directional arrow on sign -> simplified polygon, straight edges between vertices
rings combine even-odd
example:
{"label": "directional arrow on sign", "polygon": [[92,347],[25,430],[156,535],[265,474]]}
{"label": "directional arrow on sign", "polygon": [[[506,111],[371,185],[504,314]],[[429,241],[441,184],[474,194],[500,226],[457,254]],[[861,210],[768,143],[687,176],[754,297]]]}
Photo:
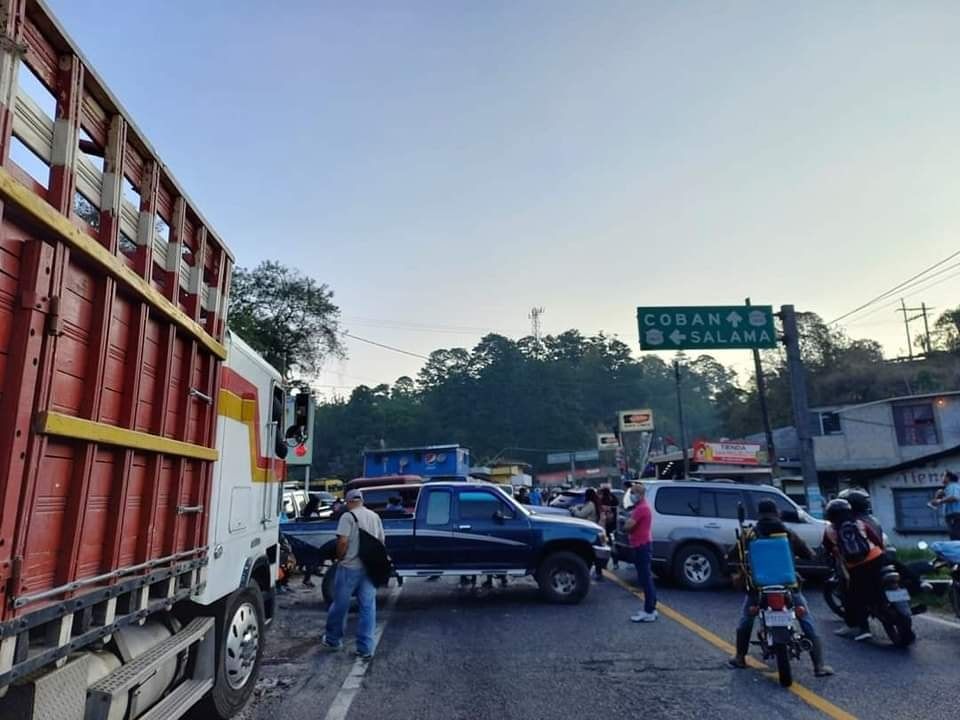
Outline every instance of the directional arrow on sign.
{"label": "directional arrow on sign", "polygon": [[738,328],[743,319],[737,312],[732,311],[726,318],[726,319],[735,329]]}
{"label": "directional arrow on sign", "polygon": [[686,339],[686,335],[680,333],[680,331],[675,329],[669,336],[671,341],[675,344],[679,344]]}

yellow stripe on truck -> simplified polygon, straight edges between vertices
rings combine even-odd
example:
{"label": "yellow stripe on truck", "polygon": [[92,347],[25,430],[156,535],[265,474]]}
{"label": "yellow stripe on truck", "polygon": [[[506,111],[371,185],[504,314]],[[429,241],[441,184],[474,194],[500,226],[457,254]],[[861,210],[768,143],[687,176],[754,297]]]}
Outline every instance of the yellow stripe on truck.
{"label": "yellow stripe on truck", "polygon": [[276,480],[270,466],[272,461],[267,457],[267,467],[260,467],[259,462],[260,458],[256,428],[257,416],[257,400],[245,399],[228,390],[220,389],[218,403],[218,411],[219,415],[243,424],[247,427],[251,470],[251,481],[255,483],[264,483]]}

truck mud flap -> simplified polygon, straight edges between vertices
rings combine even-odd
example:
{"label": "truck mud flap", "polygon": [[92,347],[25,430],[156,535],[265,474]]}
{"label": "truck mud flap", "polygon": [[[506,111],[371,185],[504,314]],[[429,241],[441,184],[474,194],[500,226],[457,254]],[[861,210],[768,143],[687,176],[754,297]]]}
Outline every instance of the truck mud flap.
{"label": "truck mud flap", "polygon": [[[122,698],[129,699],[128,717],[137,717],[141,720],[177,720],[213,687],[215,664],[215,620],[209,617],[201,617],[195,619],[179,632],[158,644],[131,662],[122,666],[89,688],[85,720],[106,720],[110,715],[111,705]],[[156,666],[194,646],[187,678],[144,714],[138,715],[143,709],[137,707],[137,688],[153,676]]]}

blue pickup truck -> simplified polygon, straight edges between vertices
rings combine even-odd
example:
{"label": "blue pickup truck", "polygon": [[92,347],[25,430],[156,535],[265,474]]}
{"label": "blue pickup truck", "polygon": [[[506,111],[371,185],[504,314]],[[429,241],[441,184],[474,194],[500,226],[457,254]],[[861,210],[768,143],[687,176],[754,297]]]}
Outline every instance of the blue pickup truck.
{"label": "blue pickup truck", "polygon": [[[556,603],[577,604],[587,595],[590,585],[590,568],[597,559],[604,561],[611,555],[602,529],[594,523],[569,517],[541,514],[534,508],[523,506],[492,484],[480,482],[431,482],[418,487],[405,486],[376,488],[376,494],[405,493],[404,505],[409,505],[411,512],[383,511],[370,504],[382,517],[388,550],[399,578],[478,575],[534,576],[545,600]],[[331,558],[335,539],[336,521],[285,522],[281,527],[301,563],[308,554],[314,557],[305,564],[318,564]],[[327,569],[324,579],[325,596],[331,587],[335,566]]]}

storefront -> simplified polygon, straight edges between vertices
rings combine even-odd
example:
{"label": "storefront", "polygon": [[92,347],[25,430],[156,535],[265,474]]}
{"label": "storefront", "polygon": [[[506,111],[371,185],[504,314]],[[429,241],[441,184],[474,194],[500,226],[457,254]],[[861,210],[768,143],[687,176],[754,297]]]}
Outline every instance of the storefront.
{"label": "storefront", "polygon": [[937,490],[941,488],[944,476],[948,470],[960,475],[960,451],[953,450],[938,457],[929,457],[924,460],[892,468],[869,479],[865,484],[872,497],[874,512],[893,543],[901,547],[907,547],[922,539],[930,541],[945,539],[947,531],[942,509],[931,508],[928,504]]}

